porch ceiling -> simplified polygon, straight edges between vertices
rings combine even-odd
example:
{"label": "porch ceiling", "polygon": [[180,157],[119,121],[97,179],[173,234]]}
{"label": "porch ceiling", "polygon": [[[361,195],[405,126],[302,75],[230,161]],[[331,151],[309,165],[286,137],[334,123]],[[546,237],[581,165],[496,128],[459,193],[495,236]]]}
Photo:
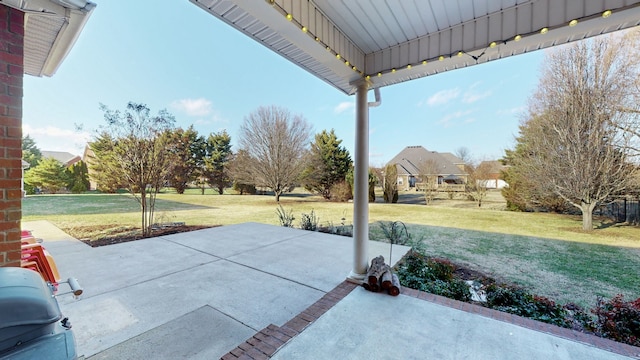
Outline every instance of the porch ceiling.
{"label": "porch ceiling", "polygon": [[640,0],[356,0],[189,0],[193,3],[345,93],[354,95],[358,81],[369,79],[371,88],[380,87],[582,39],[634,26],[640,24]]}

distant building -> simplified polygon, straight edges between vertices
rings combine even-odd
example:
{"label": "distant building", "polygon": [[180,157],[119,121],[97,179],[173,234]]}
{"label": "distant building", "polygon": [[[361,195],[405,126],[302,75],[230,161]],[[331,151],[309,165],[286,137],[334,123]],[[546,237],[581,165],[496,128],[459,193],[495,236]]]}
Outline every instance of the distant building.
{"label": "distant building", "polygon": [[484,181],[485,187],[493,189],[501,189],[508,185],[504,180],[500,179],[502,171],[508,168],[499,161],[495,160],[493,161],[482,161],[479,166],[487,166],[489,170],[489,175],[487,179],[477,179],[483,181]]}
{"label": "distant building", "polygon": [[53,158],[58,161],[62,163],[65,167],[69,167],[80,161],[81,161],[81,157],[67,152],[55,151],[41,151],[42,158]]}
{"label": "distant building", "polygon": [[[426,185],[436,188],[444,188],[450,185],[460,185],[456,187],[463,188],[463,184],[467,182],[468,174],[465,170],[465,165],[463,161],[451,153],[441,153],[434,151],[430,151],[421,146],[408,146],[387,163],[389,164],[395,164],[398,172],[398,179],[397,181],[399,190],[407,190],[424,185],[423,175],[431,175],[435,178],[434,183]],[[424,174],[424,164],[431,163],[435,169],[433,174]]]}

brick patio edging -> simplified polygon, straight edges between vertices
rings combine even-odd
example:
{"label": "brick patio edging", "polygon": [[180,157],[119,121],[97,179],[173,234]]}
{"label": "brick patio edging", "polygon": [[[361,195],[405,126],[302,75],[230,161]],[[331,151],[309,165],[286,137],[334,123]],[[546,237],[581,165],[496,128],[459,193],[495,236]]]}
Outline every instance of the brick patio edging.
{"label": "brick patio edging", "polygon": [[263,329],[228,353],[221,357],[222,360],[263,360],[270,359],[273,354],[291,339],[297,335],[355,289],[358,285],[345,280],[309,307],[280,327],[272,324]]}
{"label": "brick patio edging", "polygon": [[[355,289],[358,285],[345,280],[313,304],[281,327],[271,324],[228,353],[221,357],[222,360],[263,360],[270,359],[277,350],[302,331]],[[474,304],[459,301],[409,288],[402,287],[401,294],[407,296],[490,318],[500,321],[582,343],[632,358],[640,359],[640,348],[611,340],[573,330],[499,311]]]}

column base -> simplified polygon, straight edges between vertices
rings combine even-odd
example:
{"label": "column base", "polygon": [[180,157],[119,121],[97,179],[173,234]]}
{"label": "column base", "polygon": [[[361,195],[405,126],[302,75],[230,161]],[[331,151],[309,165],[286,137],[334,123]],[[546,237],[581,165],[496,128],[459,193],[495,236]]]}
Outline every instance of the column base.
{"label": "column base", "polygon": [[361,274],[355,273],[352,271],[351,271],[346,279],[346,281],[357,284],[359,285],[363,283],[366,277],[366,272],[365,274]]}

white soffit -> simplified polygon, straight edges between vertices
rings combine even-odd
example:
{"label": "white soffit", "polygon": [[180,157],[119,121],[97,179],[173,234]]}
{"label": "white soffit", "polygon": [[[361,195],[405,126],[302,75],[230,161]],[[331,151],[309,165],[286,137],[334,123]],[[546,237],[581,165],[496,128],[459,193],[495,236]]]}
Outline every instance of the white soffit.
{"label": "white soffit", "polygon": [[367,78],[373,88],[389,85],[468,66],[566,43],[634,26],[640,24],[640,0],[303,0],[189,0],[193,3],[347,94],[355,94],[355,84]]}
{"label": "white soffit", "polygon": [[71,49],[96,5],[88,0],[0,0],[0,4],[12,7],[24,12],[24,74],[36,76],[51,76],[55,73],[62,62]]}

